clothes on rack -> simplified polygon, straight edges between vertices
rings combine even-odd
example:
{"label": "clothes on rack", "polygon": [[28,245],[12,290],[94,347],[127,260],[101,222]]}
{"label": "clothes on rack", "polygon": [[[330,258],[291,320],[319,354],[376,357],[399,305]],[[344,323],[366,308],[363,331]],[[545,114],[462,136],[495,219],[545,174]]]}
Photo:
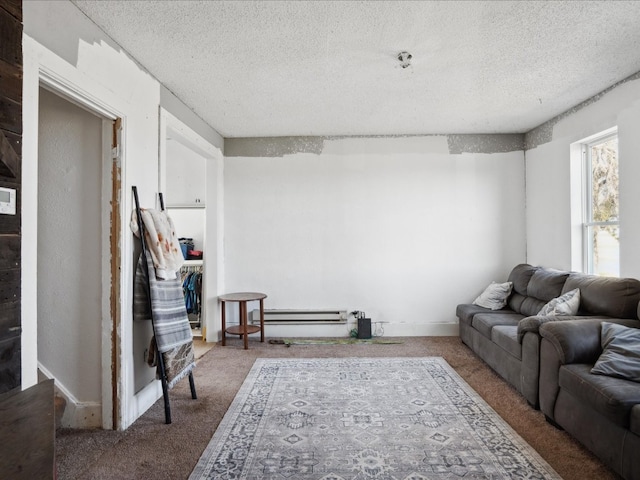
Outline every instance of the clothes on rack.
{"label": "clothes on rack", "polygon": [[[164,210],[146,209],[141,208],[140,211],[144,225],[145,237],[147,248],[151,256],[155,270],[155,275],[160,279],[175,279],[180,268],[184,262],[184,258],[172,219]],[[139,237],[139,230],[136,210],[133,210],[130,227],[134,234]]]}
{"label": "clothes on rack", "polygon": [[200,315],[201,311],[202,279],[202,274],[201,267],[193,270],[183,267],[181,274],[183,292],[187,313]]}

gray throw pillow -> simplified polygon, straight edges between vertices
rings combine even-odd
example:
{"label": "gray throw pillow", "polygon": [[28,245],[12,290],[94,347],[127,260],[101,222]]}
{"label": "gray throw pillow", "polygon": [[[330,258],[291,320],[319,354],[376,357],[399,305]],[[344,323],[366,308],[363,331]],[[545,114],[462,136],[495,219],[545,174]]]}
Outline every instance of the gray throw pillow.
{"label": "gray throw pillow", "polygon": [[538,312],[537,316],[576,315],[579,309],[580,303],[580,290],[577,288],[551,300]]}
{"label": "gray throw pillow", "polygon": [[506,282],[500,284],[493,282],[473,301],[473,304],[493,310],[497,310],[501,309],[506,305],[508,298],[512,291],[513,283],[511,282]]}
{"label": "gray throw pillow", "polygon": [[590,373],[605,375],[630,380],[636,382],[640,382],[640,328],[633,328],[607,322],[603,322],[601,328],[601,342],[603,349],[602,353]]}

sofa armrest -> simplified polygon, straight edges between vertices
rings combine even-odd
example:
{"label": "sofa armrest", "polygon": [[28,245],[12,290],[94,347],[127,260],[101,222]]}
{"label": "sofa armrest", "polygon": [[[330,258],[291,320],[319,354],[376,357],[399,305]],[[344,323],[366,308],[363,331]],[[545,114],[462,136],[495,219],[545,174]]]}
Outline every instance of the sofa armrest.
{"label": "sofa armrest", "polygon": [[558,318],[554,316],[531,316],[522,319],[518,324],[517,333],[519,343],[522,344],[524,337],[526,333],[539,333],[539,329],[541,325],[550,321],[556,320]]}
{"label": "sofa armrest", "polygon": [[601,323],[605,321],[628,326],[637,326],[638,320],[615,319],[608,317],[581,317],[563,321],[549,322],[541,325],[539,331],[541,336],[547,340],[556,350],[561,364],[585,363],[594,363],[602,352],[601,341]]}
{"label": "sofa armrest", "polygon": [[597,359],[601,352],[600,336],[602,319],[591,318],[580,320],[569,320],[557,322],[550,322],[544,325],[540,329],[540,333],[542,337],[549,341],[556,351],[561,364],[582,363],[592,363]]}
{"label": "sofa armrest", "polygon": [[[517,331],[518,337],[518,341],[522,343],[524,335],[529,332],[538,334],[541,326],[546,323],[551,322],[563,322],[573,320],[577,320],[594,319],[594,316],[563,316],[565,315],[558,316],[554,315],[544,316],[536,316],[538,315],[524,318],[519,322]],[[601,321],[610,319],[604,317],[597,317]]]}

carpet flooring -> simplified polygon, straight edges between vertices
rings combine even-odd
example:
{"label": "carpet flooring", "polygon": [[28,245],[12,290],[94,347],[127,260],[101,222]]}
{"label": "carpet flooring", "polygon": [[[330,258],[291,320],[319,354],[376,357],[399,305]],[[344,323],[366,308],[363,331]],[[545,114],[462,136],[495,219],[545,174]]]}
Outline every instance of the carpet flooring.
{"label": "carpet flooring", "polygon": [[189,480],[280,480],[287,479],[324,480],[357,480],[376,479],[399,480],[442,480],[506,478],[517,479],[560,480],[556,472],[495,413],[441,357],[393,358],[359,357],[355,358],[275,359],[257,359],[191,476]]}
{"label": "carpet flooring", "polygon": [[402,337],[399,344],[313,345],[277,345],[250,340],[249,350],[243,350],[241,339],[228,339],[226,348],[216,345],[198,360],[194,375],[199,399],[191,400],[188,381],[183,379],[170,393],[173,421],[172,425],[165,425],[162,398],[157,402],[128,429],[123,432],[92,430],[59,430],[56,439],[58,479],[99,480],[106,479],[137,480],[187,479],[197,463],[257,358],[337,358],[360,357],[443,357],[452,368],[565,480],[614,480],[619,478],[567,434],[548,424],[541,412],[532,409],[520,395],[499,377],[456,337]]}

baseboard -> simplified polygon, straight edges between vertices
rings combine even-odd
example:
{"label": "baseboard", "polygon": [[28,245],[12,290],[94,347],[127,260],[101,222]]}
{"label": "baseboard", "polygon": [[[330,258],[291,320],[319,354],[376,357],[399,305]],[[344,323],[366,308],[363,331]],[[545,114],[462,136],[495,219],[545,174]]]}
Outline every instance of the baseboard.
{"label": "baseboard", "polygon": [[[356,328],[354,323],[338,325],[265,325],[265,336],[271,338],[301,338],[330,337],[347,337],[351,329]],[[374,319],[372,322],[372,332],[376,333],[376,327],[382,327],[384,336],[459,336],[459,331],[458,323],[435,323],[425,324],[403,323],[384,323],[377,325]],[[249,338],[259,338],[259,334],[254,334]],[[236,336],[230,335],[227,336],[232,338]]]}
{"label": "baseboard", "polygon": [[59,426],[67,428],[102,428],[102,406],[100,402],[81,402],[65,387],[56,379],[54,375],[39,362],[38,363],[39,372],[47,378],[54,380],[54,387],[55,395],[66,399],[66,406]]}
{"label": "baseboard", "polygon": [[459,327],[457,322],[455,323],[435,323],[425,324],[403,323],[396,323],[382,324],[385,336],[459,336]]}

